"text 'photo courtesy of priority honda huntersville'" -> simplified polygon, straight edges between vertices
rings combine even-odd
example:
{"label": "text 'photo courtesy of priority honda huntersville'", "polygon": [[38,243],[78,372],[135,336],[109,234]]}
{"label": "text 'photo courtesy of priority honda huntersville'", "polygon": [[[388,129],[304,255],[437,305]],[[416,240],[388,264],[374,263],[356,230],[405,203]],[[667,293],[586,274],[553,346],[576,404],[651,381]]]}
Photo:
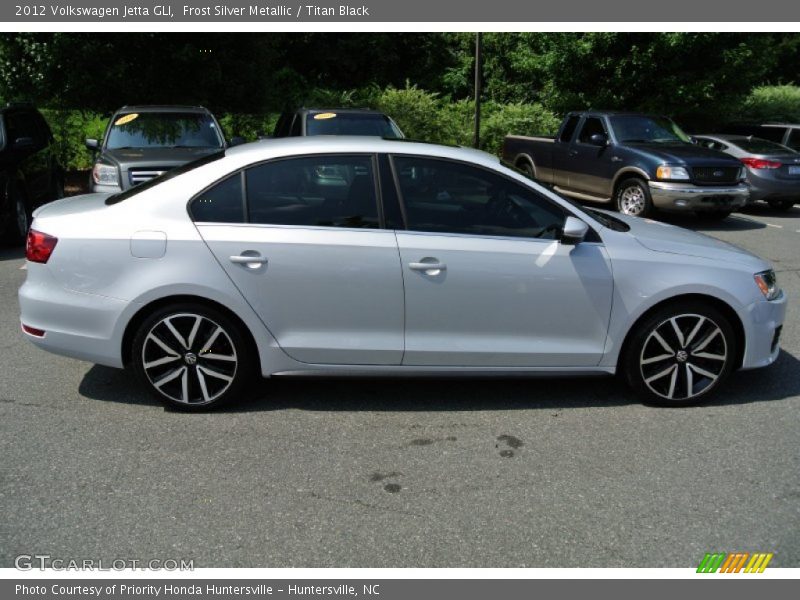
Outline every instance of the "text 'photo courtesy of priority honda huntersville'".
{"label": "text 'photo courtesy of priority honda huntersville'", "polygon": [[575,205],[488,154],[471,149],[366,137],[304,137],[256,142],[222,150],[119,194],[93,194],[56,201],[36,211],[27,243],[27,278],[19,293],[22,329],[29,340],[45,350],[114,367],[133,367],[146,388],[168,404],[187,409],[205,408],[237,397],[253,375],[583,375],[620,373],[646,403],[686,405],[709,397],[733,370],[769,366],[777,357],[786,301],[769,262],[732,245],[671,225]]}

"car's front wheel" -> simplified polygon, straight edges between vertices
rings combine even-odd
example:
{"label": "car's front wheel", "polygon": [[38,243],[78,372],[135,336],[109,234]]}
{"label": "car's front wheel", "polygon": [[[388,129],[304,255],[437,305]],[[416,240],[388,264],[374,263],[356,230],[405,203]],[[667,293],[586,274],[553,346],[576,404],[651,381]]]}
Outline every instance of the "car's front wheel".
{"label": "car's front wheel", "polygon": [[132,355],[134,368],[144,388],[167,404],[185,410],[207,409],[239,397],[255,372],[255,354],[241,326],[221,311],[199,304],[175,304],[157,310],[142,323],[134,337]]}
{"label": "car's front wheel", "polygon": [[647,317],[632,334],[622,361],[623,372],[629,383],[648,403],[665,406],[683,406],[697,403],[719,387],[733,370],[737,354],[737,344],[733,328],[727,317],[712,306],[697,303],[681,302],[663,307]]}

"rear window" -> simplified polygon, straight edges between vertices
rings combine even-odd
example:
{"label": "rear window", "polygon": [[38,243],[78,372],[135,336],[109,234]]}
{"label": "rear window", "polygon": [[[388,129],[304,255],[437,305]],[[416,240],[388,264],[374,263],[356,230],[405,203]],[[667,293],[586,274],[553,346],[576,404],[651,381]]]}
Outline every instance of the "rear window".
{"label": "rear window", "polygon": [[317,135],[340,135],[373,136],[396,139],[404,137],[400,131],[386,115],[370,113],[350,113],[320,112],[308,114],[306,118],[306,134],[310,136]]}
{"label": "rear window", "polygon": [[792,152],[792,150],[780,144],[765,139],[755,138],[747,138],[732,140],[730,141],[746,151],[755,154],[784,154],[788,152]]}
{"label": "rear window", "polygon": [[203,157],[167,171],[161,175],[141,184],[135,186],[125,191],[113,195],[106,199],[105,204],[110,205],[126,200],[137,195],[173,178],[220,159],[225,156],[225,151],[223,150]]}

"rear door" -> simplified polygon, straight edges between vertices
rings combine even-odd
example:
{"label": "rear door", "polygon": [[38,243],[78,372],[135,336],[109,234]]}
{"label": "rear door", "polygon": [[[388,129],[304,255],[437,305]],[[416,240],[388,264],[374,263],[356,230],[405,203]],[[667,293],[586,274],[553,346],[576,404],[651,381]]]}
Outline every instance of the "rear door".
{"label": "rear door", "polygon": [[287,354],[300,362],[323,364],[397,365],[401,362],[403,350],[404,301],[401,270],[394,231],[381,229],[376,189],[374,157],[367,155],[319,155],[276,160],[253,166],[199,195],[192,203],[192,215],[203,238],[230,277]]}
{"label": "rear door", "polygon": [[569,184],[569,170],[571,163],[571,144],[581,120],[581,115],[569,115],[565,122],[552,146],[553,184],[563,188],[568,188]]}

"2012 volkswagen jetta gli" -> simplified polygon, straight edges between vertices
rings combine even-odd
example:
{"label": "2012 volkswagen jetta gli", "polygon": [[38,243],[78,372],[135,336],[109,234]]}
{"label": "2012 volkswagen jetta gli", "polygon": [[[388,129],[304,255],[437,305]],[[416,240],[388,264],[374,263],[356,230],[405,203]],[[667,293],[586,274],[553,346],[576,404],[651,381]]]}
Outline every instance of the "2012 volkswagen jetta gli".
{"label": "2012 volkswagen jetta gli", "polygon": [[265,376],[316,374],[378,375],[425,374],[621,374],[646,401],[669,405],[690,404],[708,396],[733,370],[767,366],[776,359],[786,301],[769,263],[732,245],[670,225],[578,207],[484,153],[468,149],[360,137],[267,140],[225,150],[172,171],[160,178],[117,195],[93,194],[54,202],[37,211],[27,243],[28,276],[19,293],[22,329],[28,339],[45,350],[114,367],[132,366],[147,389],[167,403],[188,409],[208,407],[236,397],[256,371]]}

